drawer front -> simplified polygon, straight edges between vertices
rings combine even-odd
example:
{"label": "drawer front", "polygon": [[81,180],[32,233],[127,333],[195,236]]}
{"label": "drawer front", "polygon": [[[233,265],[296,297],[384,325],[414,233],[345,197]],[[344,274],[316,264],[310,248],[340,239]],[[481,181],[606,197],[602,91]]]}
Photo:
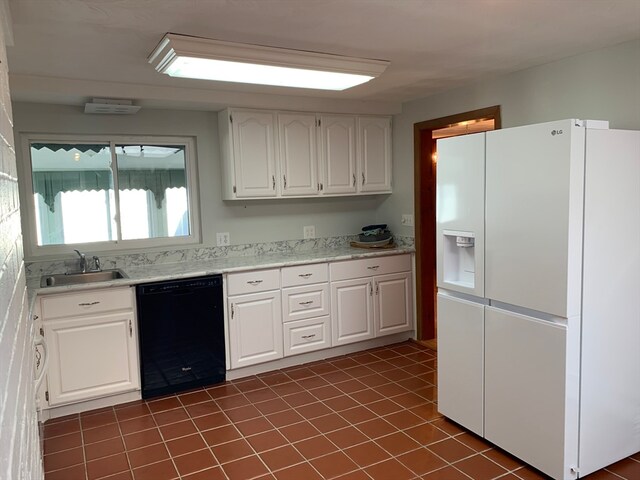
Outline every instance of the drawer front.
{"label": "drawer front", "polygon": [[401,272],[411,271],[411,256],[407,254],[405,255],[398,255],[368,258],[331,263],[330,268],[331,281],[352,279],[370,276]]}
{"label": "drawer front", "polygon": [[308,286],[286,288],[282,290],[283,320],[285,322],[323,316],[329,314],[329,288],[328,283]]}
{"label": "drawer front", "polygon": [[94,290],[84,291],[76,293],[45,295],[40,298],[41,310],[43,319],[47,320],[120,310],[132,310],[134,307],[134,295],[131,287],[124,288],[109,288]]}
{"label": "drawer front", "polygon": [[327,348],[331,346],[330,341],[330,325],[329,316],[284,323],[284,355],[289,356]]}
{"label": "drawer front", "polygon": [[306,285],[325,282],[328,282],[328,266],[326,263],[314,264],[282,268],[282,287],[288,287]]}
{"label": "drawer front", "polygon": [[270,270],[261,270],[239,273],[235,273],[227,275],[227,295],[233,295],[255,293],[264,291],[280,289],[280,280],[279,269],[272,269]]}

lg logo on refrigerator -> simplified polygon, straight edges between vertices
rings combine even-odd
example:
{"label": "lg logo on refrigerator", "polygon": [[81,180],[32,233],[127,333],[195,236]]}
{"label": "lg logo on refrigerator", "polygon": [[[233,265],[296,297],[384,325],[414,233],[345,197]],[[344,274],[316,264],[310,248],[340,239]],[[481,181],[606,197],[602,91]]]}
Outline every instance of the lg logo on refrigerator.
{"label": "lg logo on refrigerator", "polygon": [[552,136],[559,135],[563,134],[563,130],[561,129],[555,130],[555,129],[551,131],[551,134]]}

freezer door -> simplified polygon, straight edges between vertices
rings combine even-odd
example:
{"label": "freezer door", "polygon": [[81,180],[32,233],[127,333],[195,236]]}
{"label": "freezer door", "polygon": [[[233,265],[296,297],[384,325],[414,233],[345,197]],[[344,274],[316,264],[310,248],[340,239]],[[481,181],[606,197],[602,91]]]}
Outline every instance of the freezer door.
{"label": "freezer door", "polygon": [[566,120],[488,132],[486,146],[486,209],[485,296],[494,300],[566,318],[577,315],[580,310],[584,157],[584,128],[575,126],[575,120]]}
{"label": "freezer door", "polygon": [[[484,296],[484,232],[485,132],[469,135],[438,140],[437,145],[437,264],[437,283],[439,287],[480,297]],[[472,239],[473,247],[456,241],[458,237]]]}
{"label": "freezer door", "polygon": [[567,480],[575,477],[571,472],[571,467],[577,465],[577,373],[570,365],[567,369],[567,350],[573,351],[573,346],[568,346],[567,327],[547,321],[486,306],[485,313],[485,437],[493,443],[557,480]]}
{"label": "freezer door", "polygon": [[484,305],[439,293],[437,297],[438,325],[438,410],[444,415],[479,435],[483,436],[483,412],[484,408],[483,395],[484,337]]}

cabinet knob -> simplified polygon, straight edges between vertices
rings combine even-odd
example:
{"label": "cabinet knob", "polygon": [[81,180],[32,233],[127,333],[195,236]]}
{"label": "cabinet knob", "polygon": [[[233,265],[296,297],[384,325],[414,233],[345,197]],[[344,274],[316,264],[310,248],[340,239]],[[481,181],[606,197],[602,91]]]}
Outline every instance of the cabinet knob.
{"label": "cabinet knob", "polygon": [[307,279],[311,277],[312,275],[312,273],[307,273],[303,274],[299,274],[298,276],[302,278]]}
{"label": "cabinet knob", "polygon": [[286,175],[283,175],[284,187],[285,190],[287,188],[287,184]]}
{"label": "cabinet knob", "polygon": [[374,265],[372,266],[368,266],[367,269],[373,270],[377,270],[379,267],[379,265]]}
{"label": "cabinet knob", "polygon": [[365,175],[363,171],[362,174],[362,185],[365,185]]}
{"label": "cabinet knob", "polygon": [[272,188],[274,191],[276,186],[275,175],[272,175]]}
{"label": "cabinet knob", "polygon": [[356,185],[356,177],[355,173],[352,174],[353,182],[353,187],[357,186]]}
{"label": "cabinet knob", "polygon": [[311,299],[310,301],[299,302],[300,305],[305,306],[310,305],[314,303]]}
{"label": "cabinet knob", "polygon": [[259,285],[259,284],[263,282],[263,280],[253,280],[251,281],[247,281],[247,283],[253,286]]}
{"label": "cabinet knob", "polygon": [[307,340],[305,339],[310,339],[315,337],[316,335],[317,334],[312,334],[310,335],[304,335],[300,338]]}

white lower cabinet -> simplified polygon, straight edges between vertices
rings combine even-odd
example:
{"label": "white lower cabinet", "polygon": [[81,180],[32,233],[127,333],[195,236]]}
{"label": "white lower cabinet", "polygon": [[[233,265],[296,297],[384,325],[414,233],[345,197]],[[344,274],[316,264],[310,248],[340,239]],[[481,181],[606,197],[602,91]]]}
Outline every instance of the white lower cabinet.
{"label": "white lower cabinet", "polygon": [[283,358],[283,344],[280,290],[259,293],[234,296],[228,298],[229,325],[231,368],[237,368]]}
{"label": "white lower cabinet", "polygon": [[50,348],[50,366],[48,372],[49,405],[53,406],[133,390],[139,387],[137,348],[133,333],[134,317],[129,313],[114,313],[87,318],[81,318],[44,323],[44,332]]}
{"label": "white lower cabinet", "polygon": [[40,309],[42,313],[42,330],[48,346],[49,366],[46,374],[48,406],[53,407],[140,389],[139,367],[137,349],[137,333],[133,289],[128,288],[104,289],[79,293],[41,296]]}
{"label": "white lower cabinet", "polygon": [[331,304],[332,342],[333,346],[351,343],[413,329],[413,308],[411,262],[410,255],[397,255],[399,256],[378,257],[331,263]]}
{"label": "white lower cabinet", "polygon": [[409,272],[393,274],[375,277],[374,282],[375,287],[374,320],[375,336],[387,335],[404,331],[410,330],[412,325],[412,307],[413,303],[411,282],[412,284],[412,278]]}
{"label": "white lower cabinet", "polygon": [[484,305],[438,293],[437,299],[438,325],[438,410],[445,415],[478,435],[483,435],[484,401]]}
{"label": "white lower cabinet", "polygon": [[371,278],[360,278],[358,279],[337,281],[331,283],[331,310],[332,332],[332,345],[336,346],[374,338],[373,313],[373,282]]}
{"label": "white lower cabinet", "polygon": [[266,362],[290,356],[362,341],[412,330],[413,326],[413,283],[411,255],[378,256],[354,260],[291,266],[280,269],[257,270],[227,275],[227,313],[229,337],[230,368],[234,369]]}

